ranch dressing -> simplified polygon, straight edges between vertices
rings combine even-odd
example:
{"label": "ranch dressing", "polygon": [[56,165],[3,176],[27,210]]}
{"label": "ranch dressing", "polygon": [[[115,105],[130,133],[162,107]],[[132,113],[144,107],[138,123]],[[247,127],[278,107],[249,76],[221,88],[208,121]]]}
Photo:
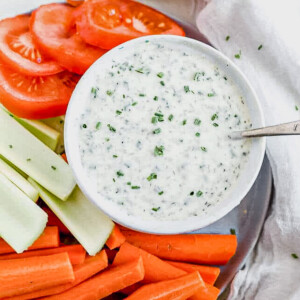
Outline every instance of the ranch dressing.
{"label": "ranch dressing", "polygon": [[96,187],[101,201],[112,201],[129,214],[149,219],[171,220],[184,219],[193,216],[200,216],[207,213],[228,196],[235,185],[248,159],[250,141],[246,140],[233,141],[228,136],[228,132],[249,129],[251,125],[249,113],[240,90],[224,70],[198,51],[181,46],[175,47],[167,42],[145,41],[129,50],[125,49],[126,55],[116,61],[112,61],[110,66],[97,72],[86,89],[90,90],[88,99],[83,99],[86,104],[78,124],[79,128],[81,161],[85,174]]}

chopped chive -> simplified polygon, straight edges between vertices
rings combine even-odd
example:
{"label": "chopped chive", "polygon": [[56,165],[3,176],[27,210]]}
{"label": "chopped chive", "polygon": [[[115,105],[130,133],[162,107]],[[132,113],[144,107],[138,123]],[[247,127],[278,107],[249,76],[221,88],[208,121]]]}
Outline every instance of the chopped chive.
{"label": "chopped chive", "polygon": [[191,92],[190,91],[189,86],[184,86],[184,89],[185,93]]}
{"label": "chopped chive", "polygon": [[152,116],[151,122],[152,124],[156,124],[158,121],[158,117],[154,116],[153,118]]}
{"label": "chopped chive", "polygon": [[117,155],[113,155],[113,158],[117,158],[119,156]]}
{"label": "chopped chive", "polygon": [[52,165],[51,168],[54,170],[56,170],[56,167]]}
{"label": "chopped chive", "polygon": [[139,68],[139,69],[134,70],[139,73],[144,74],[143,68]]}
{"label": "chopped chive", "polygon": [[111,140],[109,138],[105,138],[106,143],[107,142]]}
{"label": "chopped chive", "polygon": [[168,118],[169,121],[172,121],[174,117],[173,114],[170,114]]}
{"label": "chopped chive", "polygon": [[163,156],[164,152],[164,146],[160,145],[162,146],[155,146],[154,153],[155,156]]}
{"label": "chopped chive", "polygon": [[154,96],[153,100],[156,101],[158,101],[158,96]]}
{"label": "chopped chive", "polygon": [[101,121],[97,122],[95,128],[98,130],[101,126],[101,122],[99,122]]}
{"label": "chopped chive", "polygon": [[236,231],[233,227],[232,229],[231,227],[230,232],[232,235],[236,235]]}
{"label": "chopped chive", "polygon": [[157,112],[153,115],[160,117],[161,117],[165,116],[160,112]]}
{"label": "chopped chive", "polygon": [[87,128],[87,125],[85,124],[82,125],[83,128]]}
{"label": "chopped chive", "polygon": [[215,95],[215,93],[208,93],[207,96],[210,97],[214,97]]}
{"label": "chopped chive", "polygon": [[190,192],[190,195],[193,196],[194,195],[194,191]]}
{"label": "chopped chive", "polygon": [[112,126],[109,124],[107,124],[107,126],[111,132],[116,132],[116,129]]}
{"label": "chopped chive", "polygon": [[154,179],[157,179],[157,174],[155,173],[151,173],[147,178],[148,181],[150,181]]}
{"label": "chopped chive", "polygon": [[157,72],[157,76],[160,78],[163,78],[164,74],[163,72],[159,72],[158,74]]}
{"label": "chopped chive", "polygon": [[203,192],[199,190],[200,191],[197,191],[196,195],[197,197],[201,197],[203,193]]}
{"label": "chopped chive", "polygon": [[160,209],[160,207],[156,207],[155,209],[153,206],[152,210],[156,212]]}
{"label": "chopped chive", "polygon": [[97,89],[93,87],[91,89],[91,94],[93,94],[93,97],[96,98],[97,96]]}
{"label": "chopped chive", "polygon": [[199,131],[198,133],[197,131],[195,134],[196,137],[199,137],[200,135]]}
{"label": "chopped chive", "polygon": [[262,44],[258,46],[258,50],[261,50],[263,46]]}
{"label": "chopped chive", "polygon": [[119,115],[123,114],[122,113],[122,111],[118,110],[116,110],[116,114]]}
{"label": "chopped chive", "polygon": [[298,259],[299,258],[297,254],[293,253],[291,255],[294,259]]}
{"label": "chopped chive", "polygon": [[124,176],[124,173],[123,172],[119,170],[119,171],[116,172],[117,176],[119,177]]}
{"label": "chopped chive", "polygon": [[214,121],[216,119],[218,119],[218,117],[217,113],[216,113],[212,115],[211,120]]}
{"label": "chopped chive", "polygon": [[162,86],[166,86],[165,85],[164,81],[160,81],[160,83]]}
{"label": "chopped chive", "polygon": [[297,105],[295,105],[295,110],[298,111],[299,109]]}
{"label": "chopped chive", "polygon": [[110,96],[114,93],[110,90],[107,90],[106,93],[106,94]]}
{"label": "chopped chive", "polygon": [[241,51],[240,49],[239,53],[238,53],[233,56],[237,59],[240,59],[241,55]]}
{"label": "chopped chive", "polygon": [[165,192],[161,191],[157,193],[159,194],[157,195],[161,195]]}
{"label": "chopped chive", "polygon": [[132,106],[136,106],[138,103],[139,102],[134,102],[133,101]]}
{"label": "chopped chive", "polygon": [[122,97],[123,97],[123,98],[124,100],[126,96],[125,95],[124,93]]}
{"label": "chopped chive", "polygon": [[207,152],[207,148],[202,146],[201,149],[203,152]]}
{"label": "chopped chive", "polygon": [[9,145],[9,148],[12,149],[13,147],[13,145]]}
{"label": "chopped chive", "polygon": [[141,94],[143,93],[139,94],[140,97],[145,97],[145,94]]}
{"label": "chopped chive", "polygon": [[227,42],[230,38],[230,36],[228,34],[225,39]]}
{"label": "chopped chive", "polygon": [[153,129],[153,134],[158,134],[162,131],[160,130],[162,129],[158,128],[154,130]]}
{"label": "chopped chive", "polygon": [[217,123],[213,123],[213,125],[214,127],[218,127],[220,125]]}
{"label": "chopped chive", "polygon": [[164,120],[164,115],[162,113],[158,112],[157,111],[154,115],[156,116],[158,121],[161,122],[165,121]]}
{"label": "chopped chive", "polygon": [[225,78],[223,79],[227,81],[227,77],[226,76],[222,77]]}
{"label": "chopped chive", "polygon": [[197,118],[194,120],[194,124],[198,126],[199,125],[201,124],[201,120]]}
{"label": "chopped chive", "polygon": [[187,121],[188,120],[183,120],[182,125],[186,125]]}
{"label": "chopped chive", "polygon": [[115,178],[111,179],[114,181],[112,182],[116,182]]}
{"label": "chopped chive", "polygon": [[140,189],[140,186],[131,186],[131,189]]}
{"label": "chopped chive", "polygon": [[193,79],[195,80],[193,81],[200,81],[201,77],[205,75],[205,72],[196,72],[194,75]]}
{"label": "chopped chive", "polygon": [[31,161],[31,158],[27,158],[26,161],[29,162]]}
{"label": "chopped chive", "polygon": [[128,182],[125,184],[130,185],[131,185],[131,182]]}

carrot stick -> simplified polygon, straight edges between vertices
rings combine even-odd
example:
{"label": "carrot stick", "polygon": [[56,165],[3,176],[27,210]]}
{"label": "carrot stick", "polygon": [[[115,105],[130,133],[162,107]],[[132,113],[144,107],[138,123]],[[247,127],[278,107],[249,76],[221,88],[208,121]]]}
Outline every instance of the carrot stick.
{"label": "carrot stick", "polygon": [[126,298],[128,300],[141,300],[139,299],[148,300],[185,300],[193,295],[202,288],[205,287],[201,277],[197,271],[192,273],[185,275],[175,279],[163,281],[156,283],[145,285]]}
{"label": "carrot stick", "polygon": [[[141,249],[129,244],[130,243],[125,242],[120,248],[119,252],[118,252],[112,265],[115,266],[123,264],[129,262],[138,257],[141,256],[143,260],[145,272],[144,281],[143,279],[142,283],[152,283],[165,280],[174,279],[187,274],[187,272],[173,266],[153,255]],[[219,293],[218,289],[208,284],[205,284],[205,288],[201,289],[194,297],[193,300],[214,300],[218,298],[213,296]],[[134,291],[138,287],[139,283],[135,287],[131,287],[121,291],[126,294]]]}
{"label": "carrot stick", "polygon": [[110,269],[101,273],[86,281],[63,293],[52,296],[45,298],[41,298],[40,300],[44,299],[51,300],[68,300],[72,299],[81,300],[96,300],[101,299],[128,286],[129,286],[143,279],[144,275],[144,271],[143,262],[141,256],[139,258],[129,263],[118,266]]}
{"label": "carrot stick", "polygon": [[118,226],[115,224],[114,228],[111,234],[106,242],[107,247],[112,250],[113,249],[120,247],[125,241],[126,240],[124,235],[121,232]]}
{"label": "carrot stick", "polygon": [[57,226],[59,230],[59,232],[66,234],[70,234],[70,232],[69,230],[60,220],[52,211],[49,207],[46,206],[42,209],[47,213],[48,217],[48,220],[47,225],[50,226]]}
{"label": "carrot stick", "polygon": [[107,258],[105,251],[101,251],[101,252],[94,256],[87,257],[84,263],[80,265],[76,265],[73,270],[74,272],[75,279],[73,282],[52,287],[25,294],[10,298],[4,300],[25,300],[38,298],[61,293],[68,290],[86,280],[107,267],[108,263]]}
{"label": "carrot stick", "polygon": [[[40,237],[33,243],[33,245],[28,248],[28,250],[41,249],[45,248],[58,247],[59,245],[59,235],[58,228],[56,227],[46,227],[44,231]],[[14,249],[7,244],[3,239],[0,239],[0,254],[15,253]]]}
{"label": "carrot stick", "polygon": [[205,282],[210,284],[213,285],[218,277],[220,273],[220,269],[216,267],[198,265],[180,262],[169,261],[165,261],[168,263],[175,267],[176,267],[189,273],[193,272],[198,271]]}
{"label": "carrot stick", "polygon": [[126,242],[121,246],[114,260],[113,266],[117,266],[131,261],[141,256],[143,260],[145,271],[145,275],[143,283],[149,283],[171,279],[177,278],[186,274],[186,272],[178,268],[174,267],[153,255]]}
{"label": "carrot stick", "polygon": [[20,254],[13,253],[4,255],[0,255],[0,260],[15,259],[30,257],[41,256],[46,256],[59,253],[67,252],[68,254],[72,265],[81,264],[85,261],[86,252],[82,246],[80,245],[70,245],[68,246],[62,246],[55,248],[45,249],[41,250],[37,250],[27,251]]}
{"label": "carrot stick", "polygon": [[61,156],[67,164],[68,162],[67,157],[65,153],[61,154]]}
{"label": "carrot stick", "polygon": [[26,293],[35,291],[40,289],[49,288],[49,287],[70,282],[75,279],[72,267],[67,253],[54,254],[54,255],[38,257],[34,257],[0,261],[0,298],[15,296]]}
{"label": "carrot stick", "polygon": [[235,235],[202,234],[166,235],[168,236],[147,234],[124,229],[122,232],[125,236],[127,241],[135,246],[143,249],[152,254],[164,259],[179,261],[183,261],[204,264],[222,265],[227,263],[231,257],[235,254],[237,246],[237,239]]}

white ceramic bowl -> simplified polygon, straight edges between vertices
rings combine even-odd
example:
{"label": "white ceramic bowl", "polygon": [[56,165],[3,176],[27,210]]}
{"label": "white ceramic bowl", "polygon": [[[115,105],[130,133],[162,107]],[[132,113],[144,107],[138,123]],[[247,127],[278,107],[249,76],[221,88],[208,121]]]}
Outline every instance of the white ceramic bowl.
{"label": "white ceramic bowl", "polygon": [[103,201],[97,192],[95,188],[84,175],[84,171],[80,159],[78,134],[79,128],[77,119],[83,111],[85,103],[78,91],[90,86],[90,79],[94,71],[104,69],[101,67],[110,64],[112,59],[118,59],[126,54],[126,49],[132,48],[146,40],[151,40],[168,41],[191,47],[204,54],[212,60],[222,68],[226,69],[226,71],[240,88],[249,109],[253,128],[265,126],[262,110],[256,95],[253,89],[244,75],[230,60],[218,51],[211,47],[196,40],[188,38],[168,35],[160,35],[158,36],[148,36],[135,39],[125,43],[115,48],[108,52],[96,61],[82,77],[74,91],[67,110],[65,126],[65,144],[67,157],[70,165],[73,171],[77,182],[83,193],[105,213],[118,223],[135,230],[152,233],[163,234],[173,234],[191,231],[202,228],[220,219],[238,205],[248,192],[256,179],[262,164],[265,152],[265,138],[261,138],[253,139],[247,164],[242,172],[238,181],[229,196],[222,201],[212,210],[206,215],[195,217],[191,217],[185,220],[172,221],[146,220],[136,216],[128,216],[125,210],[121,210],[119,206],[111,201]]}

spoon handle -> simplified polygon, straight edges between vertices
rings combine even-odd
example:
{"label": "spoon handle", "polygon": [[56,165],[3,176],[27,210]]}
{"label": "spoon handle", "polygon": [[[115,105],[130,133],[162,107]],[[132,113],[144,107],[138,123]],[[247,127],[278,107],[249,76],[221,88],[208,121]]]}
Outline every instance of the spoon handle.
{"label": "spoon handle", "polygon": [[292,122],[271,126],[256,129],[248,130],[240,132],[242,138],[243,137],[257,137],[268,136],[289,135],[300,135],[300,120]]}

